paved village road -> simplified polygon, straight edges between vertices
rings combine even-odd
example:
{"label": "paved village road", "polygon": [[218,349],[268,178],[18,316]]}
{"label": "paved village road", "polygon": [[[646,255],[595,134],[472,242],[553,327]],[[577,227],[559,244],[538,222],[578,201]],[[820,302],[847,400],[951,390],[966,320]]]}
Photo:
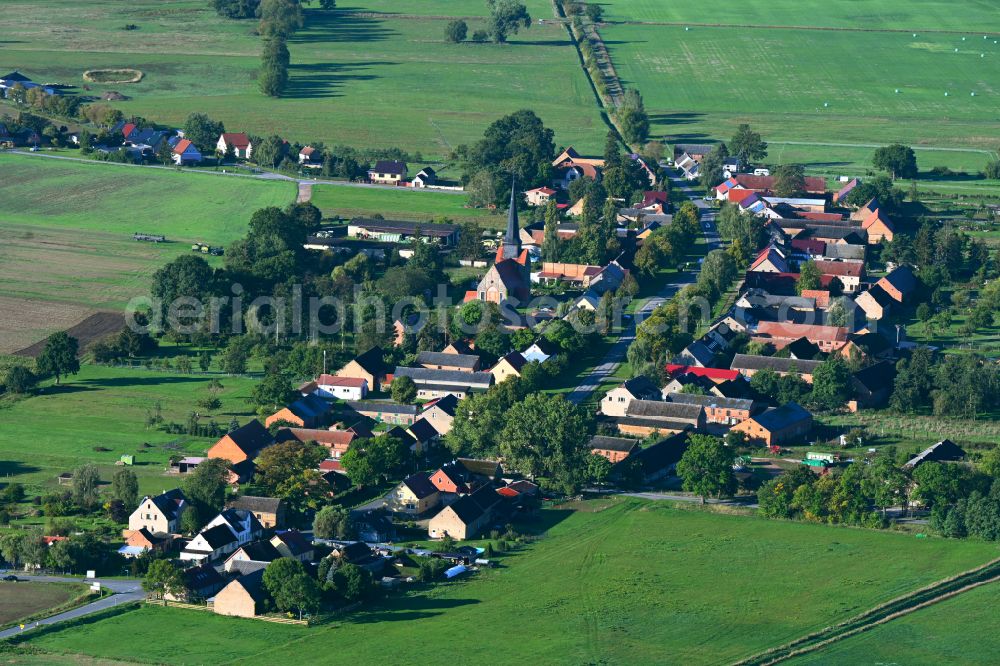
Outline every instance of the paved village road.
{"label": "paved village road", "polygon": [[[100,581],[102,586],[114,592],[110,595],[86,605],[32,623],[23,631],[17,626],[0,632],[0,640],[28,632],[35,627],[54,624],[88,615],[108,608],[143,599],[145,595],[141,587],[141,581],[137,579],[106,579]],[[60,582],[83,583],[82,579],[69,577],[24,575],[14,572],[21,581],[44,582]],[[2,582],[0,585],[17,585],[21,583]],[[5,576],[8,572],[2,572]]]}
{"label": "paved village road", "polygon": [[[635,338],[635,319],[622,333],[602,360],[567,397],[570,402],[578,404],[587,399],[601,384],[605,379],[615,373],[620,365],[625,359],[628,347]],[[674,189],[682,192],[700,209],[702,232],[706,240],[706,253],[721,246],[715,222],[717,210],[707,202],[682,179],[671,175],[671,184]],[[644,303],[637,313],[637,320],[641,321],[655,309],[674,296],[682,287],[694,283],[697,278],[697,271],[678,273],[675,281],[665,284],[658,294]]]}

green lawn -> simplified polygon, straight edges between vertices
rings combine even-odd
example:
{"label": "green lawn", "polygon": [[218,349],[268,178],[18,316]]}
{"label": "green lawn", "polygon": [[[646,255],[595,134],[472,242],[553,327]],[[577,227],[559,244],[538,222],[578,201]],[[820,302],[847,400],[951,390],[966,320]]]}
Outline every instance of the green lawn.
{"label": "green lawn", "polygon": [[349,219],[353,217],[380,214],[387,219],[430,221],[440,217],[446,217],[457,222],[476,219],[485,227],[501,228],[507,223],[504,215],[492,214],[486,209],[466,208],[467,198],[466,194],[404,188],[369,188],[328,185],[313,185],[311,202],[322,210],[325,217],[338,216]]}
{"label": "green lawn", "polygon": [[[36,648],[125,660],[142,644],[145,659],[179,664],[246,660],[265,661],[292,652],[305,664],[328,659],[332,649],[343,663],[383,663],[411,653],[427,664],[453,663],[456,653],[440,647],[461,642],[463,658],[470,662],[512,663],[527,660],[548,664],[612,663],[631,664],[663,663],[708,664],[725,663],[794,638],[947,575],[979,564],[996,555],[995,545],[915,538],[896,534],[722,515],[635,500],[582,503],[580,511],[547,510],[543,518],[552,524],[542,541],[506,559],[503,568],[479,573],[470,579],[399,597],[331,624],[308,629],[223,618],[189,611],[147,607],[85,626],[50,633],[31,641]],[[161,641],[163,635],[185,636],[183,641]],[[475,640],[462,641],[475,626]]]}
{"label": "green lawn", "polygon": [[994,583],[973,590],[831,645],[821,651],[790,660],[786,664],[801,666],[808,664],[834,664],[875,665],[891,663],[898,664],[993,664],[1000,662],[1000,635],[991,629],[995,623],[997,605],[1000,601],[1000,587]]}
{"label": "green lawn", "polygon": [[[736,8],[717,3],[667,3],[620,0],[608,7],[611,18],[731,24],[723,27],[613,23],[600,29],[623,83],[640,89],[653,122],[653,133],[671,140],[690,142],[729,138],[738,122],[750,122],[774,143],[771,160],[785,152],[784,161],[827,162],[834,172],[857,174],[857,165],[867,161],[871,148],[845,155],[845,147],[819,145],[824,143],[881,144],[896,140],[915,145],[995,151],[1000,128],[995,113],[998,91],[994,83],[1000,76],[1000,47],[978,32],[965,35],[879,30],[904,27],[919,19],[919,26],[952,28],[980,26],[988,6],[975,1],[906,3],[899,0],[836,3],[753,2]],[[981,167],[987,153],[967,155],[947,152],[931,155],[928,150],[919,157],[923,166],[947,165],[953,168]],[[816,26],[829,24],[853,30],[788,29],[762,26]],[[810,142],[814,146],[777,145],[785,141]]]}
{"label": "green lawn", "polygon": [[[18,35],[16,42],[4,43],[0,58],[8,69],[16,68],[40,80],[82,84],[83,69],[127,66],[142,70],[146,76],[137,84],[91,85],[92,91],[119,90],[133,99],[114,104],[124,111],[165,123],[181,124],[190,112],[199,111],[224,121],[228,130],[279,135],[291,140],[370,148],[395,146],[426,155],[445,156],[457,145],[474,141],[496,117],[523,108],[534,109],[556,133],[558,142],[598,152],[606,132],[591,89],[563,26],[535,24],[505,45],[445,43],[443,35],[447,15],[486,14],[486,2],[422,0],[412,12],[425,16],[392,16],[411,9],[383,0],[342,3],[337,11],[306,9],[306,25],[288,44],[291,54],[290,85],[282,99],[267,98],[258,91],[255,76],[260,63],[261,40],[251,33],[256,23],[219,18],[206,0],[96,0],[85,3],[51,0],[43,18],[36,3],[9,2],[0,21],[0,33]],[[529,8],[535,18],[553,17],[549,2],[533,0]],[[136,31],[121,31],[127,22],[140,26]],[[479,21],[471,21],[470,32],[483,27]]]}
{"label": "green lawn", "polygon": [[[222,382],[224,389],[220,395],[223,405],[218,411],[203,418],[204,425],[212,419],[225,426],[235,416],[243,424],[252,416],[247,401],[255,379],[217,374],[183,375],[167,372],[84,365],[79,374],[66,379],[59,388],[48,382],[39,395],[14,401],[8,397],[0,402],[0,476],[6,482],[26,483],[36,493],[56,486],[56,476],[86,462],[98,463],[103,481],[110,481],[115,463],[122,454],[135,454],[135,469],[143,492],[158,492],[176,485],[177,480],[162,476],[172,453],[201,455],[215,440],[167,433],[145,427],[146,415],[159,403],[164,421],[185,423],[190,412],[198,410],[195,401],[208,395],[207,384],[214,375]],[[97,446],[108,451],[96,451]]]}

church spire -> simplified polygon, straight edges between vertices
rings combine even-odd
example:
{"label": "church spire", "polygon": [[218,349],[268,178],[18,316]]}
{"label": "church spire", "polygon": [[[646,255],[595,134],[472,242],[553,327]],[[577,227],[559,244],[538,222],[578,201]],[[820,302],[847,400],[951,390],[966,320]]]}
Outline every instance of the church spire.
{"label": "church spire", "polygon": [[518,220],[516,194],[516,180],[512,177],[511,195],[506,232],[504,237],[503,246],[503,259],[517,259],[521,251],[521,245]]}

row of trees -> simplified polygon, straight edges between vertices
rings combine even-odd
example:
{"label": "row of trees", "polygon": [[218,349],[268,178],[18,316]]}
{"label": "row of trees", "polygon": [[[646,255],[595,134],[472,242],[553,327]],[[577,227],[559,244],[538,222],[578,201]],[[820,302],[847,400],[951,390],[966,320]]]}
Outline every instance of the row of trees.
{"label": "row of trees", "polygon": [[[525,5],[513,0],[487,0],[489,11],[485,28],[472,32],[471,41],[478,43],[483,43],[490,40],[498,44],[506,43],[510,35],[518,33],[521,28],[531,28],[532,20]],[[445,27],[444,34],[446,41],[453,43],[459,43],[464,42],[469,32],[468,25],[465,20],[451,20]]]}
{"label": "row of trees", "polygon": [[975,419],[984,411],[989,411],[1000,405],[1000,368],[993,362],[973,354],[951,355],[935,358],[929,348],[921,347],[914,350],[909,359],[902,359],[897,365],[897,376],[889,405],[902,412],[911,413],[930,408],[939,416],[956,416]]}

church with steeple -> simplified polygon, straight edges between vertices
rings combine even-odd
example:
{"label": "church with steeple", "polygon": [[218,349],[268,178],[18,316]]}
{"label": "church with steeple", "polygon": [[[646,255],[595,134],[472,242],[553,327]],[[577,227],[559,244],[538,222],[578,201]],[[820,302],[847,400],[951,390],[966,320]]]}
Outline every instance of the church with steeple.
{"label": "church with steeple", "polygon": [[530,258],[526,249],[522,249],[518,219],[516,185],[512,182],[510,204],[506,229],[502,244],[497,251],[494,264],[480,282],[476,291],[467,293],[466,300],[477,300],[498,303],[510,301],[516,304],[527,301],[530,297]]}

